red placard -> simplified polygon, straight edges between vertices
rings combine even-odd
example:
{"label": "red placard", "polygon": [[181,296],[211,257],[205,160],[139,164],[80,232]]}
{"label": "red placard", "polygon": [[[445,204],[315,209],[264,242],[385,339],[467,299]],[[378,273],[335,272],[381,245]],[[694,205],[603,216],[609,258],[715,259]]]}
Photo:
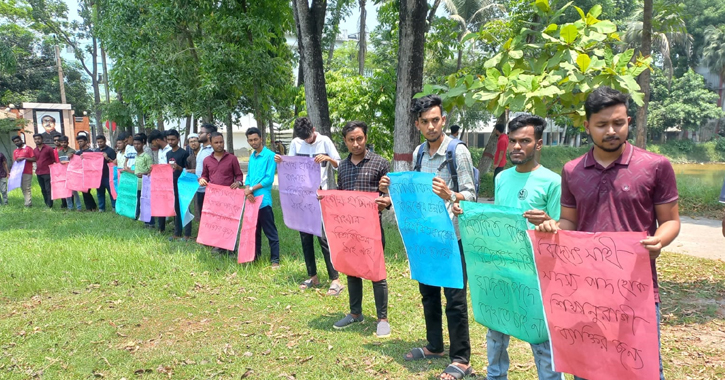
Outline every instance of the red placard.
{"label": "red placard", "polygon": [[240,221],[243,211],[245,198],[244,191],[240,189],[232,189],[227,186],[208,184],[206,188],[203,209],[202,209],[197,242],[205,245],[212,246],[233,251],[236,244]]}
{"label": "red placard", "polygon": [[321,205],[323,222],[330,249],[331,257],[334,267],[339,271],[348,275],[375,281],[386,279],[386,270],[378,210],[375,200],[378,196],[378,193],[365,192],[330,190],[325,191],[321,190],[317,193],[322,196]]}
{"label": "red placard", "polygon": [[173,170],[171,166],[167,164],[159,164],[157,165],[152,165],[151,172],[151,216],[160,217],[175,216],[175,200],[173,184]]}
{"label": "red placard", "polygon": [[260,205],[264,195],[262,195],[255,197],[255,202],[251,202],[246,198],[239,241],[238,256],[238,263],[252,262],[255,258],[256,234],[256,229],[257,225]]}

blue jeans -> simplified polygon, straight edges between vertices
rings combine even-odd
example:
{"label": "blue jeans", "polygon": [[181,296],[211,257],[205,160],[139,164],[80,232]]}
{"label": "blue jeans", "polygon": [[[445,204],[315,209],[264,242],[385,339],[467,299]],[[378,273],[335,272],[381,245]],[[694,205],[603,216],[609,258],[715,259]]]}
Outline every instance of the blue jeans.
{"label": "blue jeans", "polygon": [[68,209],[69,210],[73,210],[75,203],[75,208],[79,211],[80,211],[82,207],[80,201],[80,196],[77,191],[73,191],[71,197],[66,198],[66,202]]}
{"label": "blue jeans", "polygon": [[106,178],[102,178],[100,187],[96,189],[96,192],[98,200],[98,206],[99,210],[105,211],[106,192],[108,194],[111,200],[112,208],[116,209],[115,208],[115,200],[111,197],[110,192],[110,186],[109,177],[104,177]]}
{"label": "blue jeans", "polygon": [[[487,343],[487,354],[489,364],[487,370],[487,380],[506,380],[510,362],[509,356],[507,350],[509,344],[510,336],[494,330],[489,329],[486,337]],[[538,374],[539,380],[564,380],[563,374],[556,372],[552,369],[551,347],[549,341],[538,344],[530,344],[531,346]]]}
{"label": "blue jeans", "polygon": [[[659,303],[655,303],[656,309],[657,322],[658,336],[658,344],[661,352],[661,342],[660,324],[661,318],[660,307]],[[663,366],[662,361],[661,354],[660,352],[659,357],[659,366],[660,380],[665,380],[664,374],[663,371]],[[580,377],[574,376],[574,380],[587,380],[585,379]]]}

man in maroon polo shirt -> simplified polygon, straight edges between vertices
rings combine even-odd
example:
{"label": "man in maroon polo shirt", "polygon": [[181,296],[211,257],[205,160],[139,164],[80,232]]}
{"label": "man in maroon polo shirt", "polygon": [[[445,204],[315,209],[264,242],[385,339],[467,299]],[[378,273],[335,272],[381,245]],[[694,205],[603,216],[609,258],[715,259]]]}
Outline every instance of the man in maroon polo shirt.
{"label": "man in maroon polo shirt", "polygon": [[[591,232],[646,231],[648,236],[640,242],[650,253],[659,336],[660,303],[655,262],[661,250],[676,238],[680,230],[680,221],[678,207],[678,194],[674,170],[666,158],[635,147],[626,141],[631,119],[627,114],[628,97],[618,91],[602,86],[593,91],[586,100],[585,107],[587,120],[585,126],[594,146],[587,154],[567,163],[562,171],[561,220],[549,220],[537,226],[537,231],[554,232],[559,229]],[[661,357],[660,358],[660,379],[664,380]]]}
{"label": "man in maroon polo shirt", "polygon": [[51,190],[50,171],[49,166],[54,163],[58,162],[56,156],[54,149],[44,144],[43,137],[41,134],[34,134],[33,136],[36,147],[33,151],[33,153],[36,159],[36,174],[39,186],[41,190],[44,201],[47,207],[52,208],[53,202],[51,195]]}

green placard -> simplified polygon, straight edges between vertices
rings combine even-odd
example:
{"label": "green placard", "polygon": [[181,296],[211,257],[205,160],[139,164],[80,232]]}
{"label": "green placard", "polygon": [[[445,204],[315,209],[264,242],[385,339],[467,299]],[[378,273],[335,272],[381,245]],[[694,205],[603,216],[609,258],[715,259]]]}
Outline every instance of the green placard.
{"label": "green placard", "polygon": [[527,231],[527,223],[523,216],[523,211],[512,208],[464,201],[460,203],[464,212],[459,218],[459,227],[465,258],[475,320],[486,327],[531,343],[541,343],[549,340],[531,243]]}
{"label": "green placard", "polygon": [[117,192],[116,211],[119,215],[125,216],[132,219],[136,219],[137,197],[138,179],[134,174],[127,172],[122,172],[119,180],[119,184]]}

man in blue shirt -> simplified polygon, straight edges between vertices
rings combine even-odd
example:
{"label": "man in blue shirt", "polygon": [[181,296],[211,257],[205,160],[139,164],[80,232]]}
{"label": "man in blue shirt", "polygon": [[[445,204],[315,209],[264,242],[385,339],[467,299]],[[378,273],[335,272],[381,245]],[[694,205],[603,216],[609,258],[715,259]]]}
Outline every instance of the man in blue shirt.
{"label": "man in blue shirt", "polygon": [[269,242],[271,257],[271,264],[273,269],[279,269],[279,241],[272,208],[272,187],[276,170],[275,153],[265,147],[259,129],[252,127],[246,131],[247,142],[254,150],[250,156],[245,184],[245,195],[251,202],[255,202],[255,196],[263,195],[258,216],[255,245],[255,260],[261,256],[261,231],[263,230]]}

